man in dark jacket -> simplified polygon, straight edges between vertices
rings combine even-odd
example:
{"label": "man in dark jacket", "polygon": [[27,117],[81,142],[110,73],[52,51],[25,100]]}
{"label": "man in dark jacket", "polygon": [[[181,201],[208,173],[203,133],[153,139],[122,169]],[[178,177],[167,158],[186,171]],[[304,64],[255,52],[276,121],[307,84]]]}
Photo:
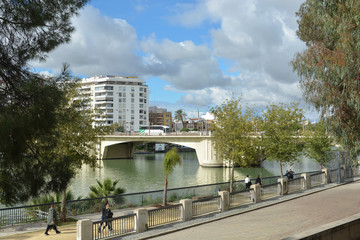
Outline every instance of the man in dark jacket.
{"label": "man in dark jacket", "polygon": [[50,229],[54,229],[56,232],[57,235],[58,233],[59,235],[60,231],[58,231],[56,225],[57,217],[57,213],[55,208],[55,204],[52,204],[50,209],[49,209],[47,221],[47,227],[45,233],[45,235],[49,235],[48,232]]}
{"label": "man in dark jacket", "polygon": [[102,222],[101,223],[99,226],[98,230],[101,231],[101,227],[103,223],[103,220],[106,219],[106,206],[108,205],[108,201],[107,199],[102,207],[102,214],[101,218]]}

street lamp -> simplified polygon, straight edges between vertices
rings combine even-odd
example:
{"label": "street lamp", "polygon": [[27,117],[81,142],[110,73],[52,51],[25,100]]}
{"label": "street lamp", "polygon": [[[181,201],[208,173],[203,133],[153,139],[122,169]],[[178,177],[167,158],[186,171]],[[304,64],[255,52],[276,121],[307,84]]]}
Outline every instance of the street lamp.
{"label": "street lamp", "polygon": [[262,148],[263,134],[267,132],[266,131],[262,131],[260,134],[261,138],[260,151],[260,178],[262,181]]}

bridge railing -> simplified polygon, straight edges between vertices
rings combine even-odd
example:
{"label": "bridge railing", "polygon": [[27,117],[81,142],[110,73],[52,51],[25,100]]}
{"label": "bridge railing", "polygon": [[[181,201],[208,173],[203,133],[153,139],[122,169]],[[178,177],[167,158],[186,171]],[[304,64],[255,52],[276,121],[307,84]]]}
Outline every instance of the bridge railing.
{"label": "bridge railing", "polygon": [[143,133],[137,132],[115,132],[111,135],[118,136],[210,136],[212,135],[210,131],[206,132],[207,131],[194,131],[190,132],[171,132],[158,135],[147,135]]}
{"label": "bridge railing", "polygon": [[129,214],[129,215],[111,218],[110,219],[106,219],[93,222],[92,227],[92,235],[94,240],[108,238],[113,236],[117,236],[136,231],[135,230],[135,226],[136,214]]}
{"label": "bridge railing", "polygon": [[254,191],[251,189],[244,189],[246,190],[238,191],[230,193],[230,202],[229,207],[232,208],[240,206],[246,204],[252,203],[251,196],[251,191]]}
{"label": "bridge railing", "polygon": [[310,175],[311,183],[311,187],[314,187],[325,184],[325,180],[324,182],[325,176],[324,178],[325,174],[326,173],[320,173],[322,172],[318,173],[315,173]]}
{"label": "bridge railing", "polygon": [[261,187],[261,200],[265,200],[274,197],[279,196],[281,191],[280,192],[280,188],[281,184],[278,182],[274,183],[265,185],[263,184]]}
{"label": "bridge railing", "polygon": [[149,210],[148,213],[148,218],[149,218],[148,222],[148,226],[149,228],[174,222],[178,221],[180,220],[182,204],[174,204],[176,205],[171,205],[164,207]]}
{"label": "bridge railing", "polygon": [[196,200],[192,201],[192,216],[198,216],[214,212],[219,211],[220,211],[220,196],[213,196],[209,197],[203,198]]}
{"label": "bridge railing", "polygon": [[288,192],[291,193],[304,190],[304,178],[302,177],[297,177],[299,178],[289,179],[288,182]]}

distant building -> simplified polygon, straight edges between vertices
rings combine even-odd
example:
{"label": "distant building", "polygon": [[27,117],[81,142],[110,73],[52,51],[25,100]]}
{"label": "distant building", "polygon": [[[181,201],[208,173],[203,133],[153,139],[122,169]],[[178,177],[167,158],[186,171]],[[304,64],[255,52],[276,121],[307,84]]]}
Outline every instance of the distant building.
{"label": "distant building", "polygon": [[95,124],[100,125],[111,125],[115,123],[119,123],[119,125],[124,127],[125,131],[139,131],[141,126],[146,126],[149,124],[148,117],[148,108],[149,91],[148,87],[143,80],[139,79],[136,77],[121,77],[109,75],[105,76],[98,76],[82,79],[81,84],[80,92],[91,98],[91,107],[95,109],[96,113],[98,113],[95,118]]}
{"label": "distant building", "polygon": [[163,108],[159,108],[155,106],[151,106],[150,108],[149,106],[149,121],[151,125],[160,125],[167,126],[171,128],[172,120],[172,113],[167,111],[167,109]]}

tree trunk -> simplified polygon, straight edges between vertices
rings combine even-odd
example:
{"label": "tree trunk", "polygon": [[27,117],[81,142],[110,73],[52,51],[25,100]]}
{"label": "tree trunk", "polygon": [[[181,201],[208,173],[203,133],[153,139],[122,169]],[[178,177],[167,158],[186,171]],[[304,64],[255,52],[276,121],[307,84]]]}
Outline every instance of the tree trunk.
{"label": "tree trunk", "polygon": [[234,161],[232,161],[232,166],[230,167],[232,167],[231,171],[230,186],[230,193],[234,192],[233,191],[233,186],[234,172]]}
{"label": "tree trunk", "polygon": [[167,188],[168,184],[167,175],[165,175],[165,182],[164,186],[163,199],[163,206],[166,206],[167,204]]}
{"label": "tree trunk", "polygon": [[282,163],[281,162],[279,163],[280,165],[281,178],[283,178],[283,172],[282,167]]}
{"label": "tree trunk", "polygon": [[63,189],[62,196],[61,209],[60,214],[60,218],[61,222],[66,222],[66,188],[64,191]]}

